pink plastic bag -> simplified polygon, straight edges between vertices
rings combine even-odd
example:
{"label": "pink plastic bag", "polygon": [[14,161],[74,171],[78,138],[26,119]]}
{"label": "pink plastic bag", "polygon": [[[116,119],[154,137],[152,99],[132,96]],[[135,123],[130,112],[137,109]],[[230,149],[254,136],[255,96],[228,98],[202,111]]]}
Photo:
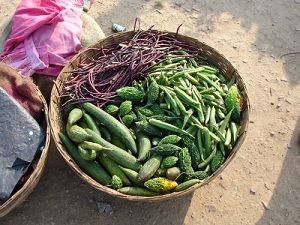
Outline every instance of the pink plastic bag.
{"label": "pink plastic bag", "polygon": [[5,43],[3,52],[0,56],[0,61],[9,65],[18,70],[22,75],[29,76],[35,73],[53,76],[57,76],[66,63],[81,49],[82,22],[80,17],[84,4],[84,0],[22,0],[13,17],[11,34]]}

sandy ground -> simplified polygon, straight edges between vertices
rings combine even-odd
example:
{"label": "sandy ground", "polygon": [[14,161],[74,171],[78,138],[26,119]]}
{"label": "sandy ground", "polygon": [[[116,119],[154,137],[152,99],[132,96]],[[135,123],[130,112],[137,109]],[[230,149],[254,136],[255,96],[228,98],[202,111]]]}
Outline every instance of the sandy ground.
{"label": "sandy ground", "polygon": [[[115,22],[125,26],[129,30],[133,29],[134,19],[139,16],[141,23],[141,28],[146,29],[153,25],[156,29],[174,31],[183,23],[179,33],[196,38],[217,49],[238,69],[247,86],[251,107],[250,122],[246,139],[233,161],[229,165],[219,176],[208,185],[196,190],[193,194],[167,201],[156,203],[134,202],[117,199],[92,188],[75,174],[60,155],[52,143],[45,171],[38,185],[23,203],[6,216],[0,219],[0,224],[12,225],[21,224],[61,224],[74,225],[87,224],[124,225],[141,224],[145,225],[194,224],[230,224],[285,225],[300,224],[300,155],[299,146],[300,124],[300,97],[300,0],[245,0],[239,1],[233,0],[205,1],[195,0],[188,1],[178,0],[168,0],[164,1],[144,0],[102,1],[96,0],[89,13],[98,23],[106,35],[111,34],[111,23]],[[0,0],[0,20],[3,21],[15,8],[19,1],[8,1]],[[96,202],[108,203],[112,208],[112,213],[98,213]]]}

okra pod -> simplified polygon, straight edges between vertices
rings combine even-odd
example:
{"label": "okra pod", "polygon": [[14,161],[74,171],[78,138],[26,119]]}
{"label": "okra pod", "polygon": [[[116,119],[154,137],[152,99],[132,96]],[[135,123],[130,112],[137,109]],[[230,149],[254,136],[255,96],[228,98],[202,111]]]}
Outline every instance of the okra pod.
{"label": "okra pod", "polygon": [[238,129],[236,123],[232,121],[230,124],[230,129],[232,133],[232,144],[233,146],[236,141],[238,136]]}
{"label": "okra pod", "polygon": [[227,146],[229,146],[230,142],[231,144],[231,139],[232,135],[231,130],[229,127],[226,132],[226,137],[224,145]]}
{"label": "okra pod", "polygon": [[216,111],[217,117],[218,115],[219,120],[223,120],[225,117],[225,115],[220,108],[217,108]]}
{"label": "okra pod", "polygon": [[199,85],[200,84],[199,81],[188,73],[184,73],[184,77],[188,80],[194,85]]}
{"label": "okra pod", "polygon": [[209,132],[208,128],[204,127],[202,130],[202,131],[204,135],[204,143],[205,151],[206,155],[210,155],[211,154],[211,150],[212,146],[211,136]]}
{"label": "okra pod", "polygon": [[190,96],[184,92],[179,88],[175,86],[174,89],[174,90],[178,97],[180,99],[188,104],[196,106],[198,106],[200,103],[196,101]]}
{"label": "okra pod", "polygon": [[166,96],[166,97],[165,101],[166,99],[167,104],[169,103],[172,107],[176,115],[178,116],[180,115],[180,111],[178,107],[176,102],[173,97],[175,94],[174,92],[168,89],[168,88],[161,85],[159,85],[160,89],[164,92]]}
{"label": "okra pod", "polygon": [[181,134],[186,135],[194,139],[194,136],[193,136],[184,130],[181,129],[173,125],[159,120],[153,119],[149,119],[149,123],[160,128],[175,132]]}
{"label": "okra pod", "polygon": [[228,125],[231,115],[233,110],[231,110],[225,117],[223,121],[220,126],[219,130],[218,131],[223,134],[224,133],[226,128]]}
{"label": "okra pod", "polygon": [[172,97],[174,98],[174,99],[177,104],[177,105],[179,109],[183,115],[187,115],[188,113],[184,105],[176,95]]}
{"label": "okra pod", "polygon": [[208,123],[210,119],[211,110],[211,106],[209,105],[208,104],[206,114],[205,115],[205,119],[204,123],[207,124],[208,124]]}
{"label": "okra pod", "polygon": [[199,151],[202,162],[203,161],[205,160],[206,156],[204,153],[203,148],[202,140],[202,136],[201,132],[202,133],[200,129],[198,129],[196,135],[196,145]]}
{"label": "okra pod", "polygon": [[207,83],[218,90],[223,97],[225,94],[220,86],[215,83],[215,82],[208,78],[205,74],[201,73],[197,73],[198,76]]}
{"label": "okra pod", "polygon": [[210,108],[212,109],[211,110],[209,122],[209,130],[212,131],[213,131],[216,126],[217,122],[216,124],[216,110],[214,106]]}
{"label": "okra pod", "polygon": [[193,108],[191,108],[186,112],[188,113],[184,115],[183,124],[182,128],[183,130],[185,126],[189,120],[194,111]]}
{"label": "okra pod", "polygon": [[225,150],[224,143],[223,142],[219,142],[219,146],[220,150],[225,157],[226,152],[225,154]]}
{"label": "okra pod", "polygon": [[183,76],[185,72],[186,73],[192,74],[203,71],[205,69],[202,67],[198,67],[193,69],[188,69],[181,71],[180,71],[169,77],[170,80]]}
{"label": "okra pod", "polygon": [[204,89],[199,91],[200,94],[213,94],[213,91],[214,93],[216,89],[213,87],[209,87],[211,88]]}
{"label": "okra pod", "polygon": [[211,66],[205,65],[201,66],[206,70],[203,71],[211,73],[215,74],[220,72],[219,71],[218,69]]}
{"label": "okra pod", "polygon": [[216,146],[213,146],[213,149],[208,157],[202,162],[198,165],[199,170],[200,169],[208,165],[214,157],[216,154],[217,149]]}
{"label": "okra pod", "polygon": [[[195,123],[193,125],[198,127],[202,130],[206,128],[208,131],[212,139],[217,142],[221,141],[221,139],[207,128],[202,125],[199,122],[194,116],[191,116],[191,120]],[[196,121],[198,122],[195,122]]]}

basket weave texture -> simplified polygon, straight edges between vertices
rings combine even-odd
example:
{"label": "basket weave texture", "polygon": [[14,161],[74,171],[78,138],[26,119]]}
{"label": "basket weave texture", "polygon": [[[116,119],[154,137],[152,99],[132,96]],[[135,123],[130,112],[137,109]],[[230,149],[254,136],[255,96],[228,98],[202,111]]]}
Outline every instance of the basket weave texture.
{"label": "basket weave texture", "polygon": [[51,135],[50,130],[48,110],[48,107],[45,99],[37,86],[37,92],[43,103],[44,118],[40,125],[44,128],[46,137],[45,140],[44,147],[41,154],[40,154],[37,165],[24,185],[18,190],[8,199],[1,205],[0,206],[0,217],[2,217],[6,215],[12,211],[12,210],[18,206],[24,201],[37,185],[44,170],[48,153],[50,142]]}
{"label": "basket weave texture", "polygon": [[240,136],[229,156],[224,163],[216,172],[203,182],[195,185],[190,188],[183,191],[153,197],[131,196],[120,193],[113,189],[102,185],[85,173],[81,169],[70,156],[60,141],[58,134],[60,131],[64,132],[65,125],[62,119],[61,108],[62,103],[60,98],[64,85],[71,73],[69,72],[77,68],[78,63],[88,63],[93,58],[97,57],[100,52],[92,49],[109,46],[125,41],[130,40],[135,34],[135,30],[126,32],[114,34],[98,41],[89,48],[73,57],[73,59],[66,65],[57,78],[51,94],[49,115],[50,120],[52,137],[58,150],[69,166],[84,180],[92,186],[100,191],[104,192],[113,196],[134,201],[147,201],[149,202],[166,200],[172,198],[188,194],[205,185],[212,181],[215,177],[221,173],[224,169],[232,160],[241,146],[245,138],[249,120],[250,104],[246,87],[242,78],[238,72],[228,60],[215,49],[196,39],[171,32],[167,32],[171,35],[176,35],[178,40],[187,42],[191,45],[196,46],[199,50],[199,55],[206,57],[208,62],[217,67],[223,74],[228,81],[234,76],[236,77],[236,83],[244,99],[244,103],[242,113]]}

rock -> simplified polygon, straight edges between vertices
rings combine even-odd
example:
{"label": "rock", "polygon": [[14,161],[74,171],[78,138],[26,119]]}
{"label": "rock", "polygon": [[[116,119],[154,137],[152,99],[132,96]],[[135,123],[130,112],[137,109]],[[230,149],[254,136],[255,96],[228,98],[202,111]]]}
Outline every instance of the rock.
{"label": "rock", "polygon": [[250,193],[254,195],[256,194],[256,191],[254,187],[251,187],[250,189]]}
{"label": "rock", "polygon": [[102,39],[105,38],[105,34],[104,33],[96,21],[90,16],[86,13],[84,11],[81,15],[81,19],[83,24],[82,27],[82,36],[81,43],[84,49],[90,45],[93,44]]}
{"label": "rock", "polygon": [[12,97],[2,88],[0,86],[0,141],[1,139],[0,145],[0,202],[7,199],[20,179],[25,173],[36,154],[43,146],[45,137],[45,133],[33,117]]}
{"label": "rock", "polygon": [[268,210],[270,209],[267,204],[263,201],[262,200],[262,204],[265,209]]}

